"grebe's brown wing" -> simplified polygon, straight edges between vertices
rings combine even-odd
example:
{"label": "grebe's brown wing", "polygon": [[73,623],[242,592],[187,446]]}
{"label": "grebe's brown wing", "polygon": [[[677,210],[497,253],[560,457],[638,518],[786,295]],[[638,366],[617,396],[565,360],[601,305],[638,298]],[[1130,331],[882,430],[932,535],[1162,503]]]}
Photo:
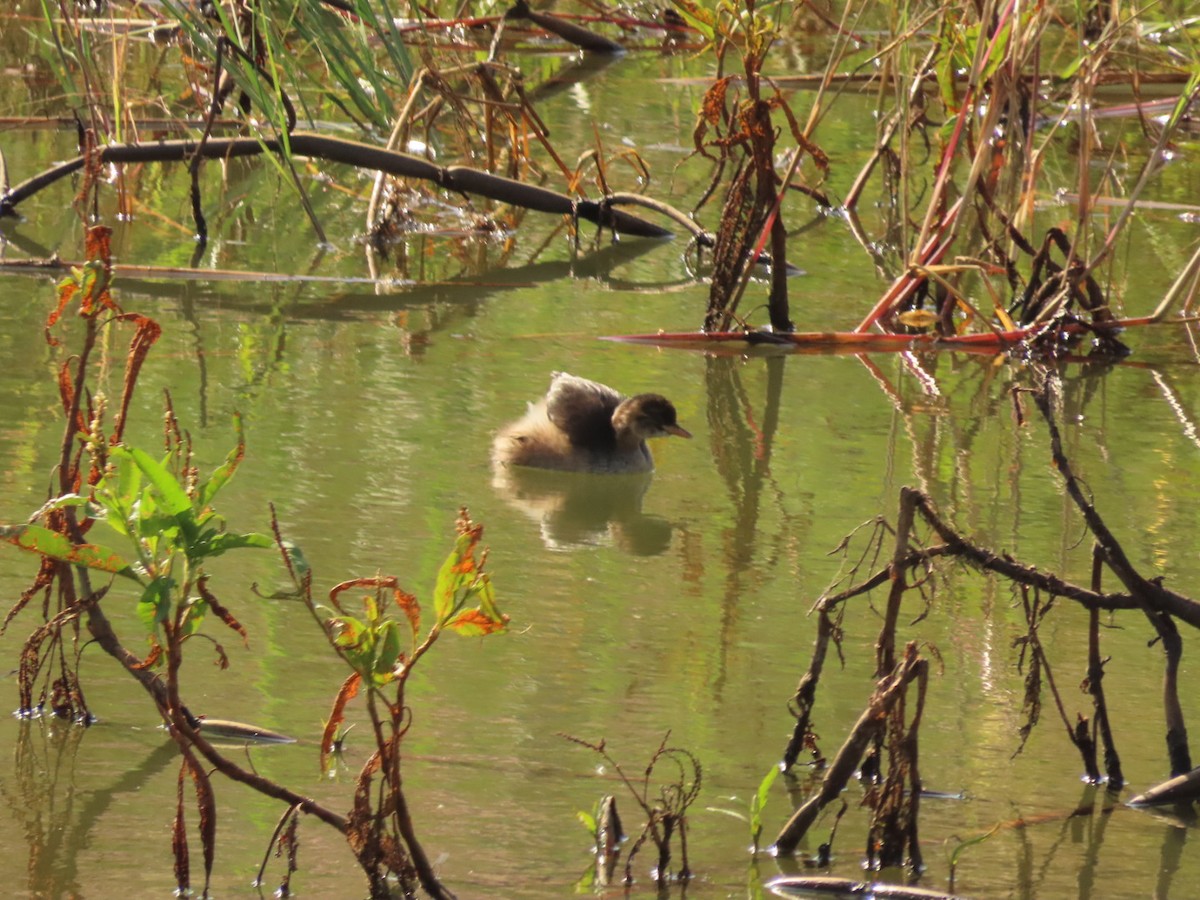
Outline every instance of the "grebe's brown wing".
{"label": "grebe's brown wing", "polygon": [[546,413],[551,422],[565,433],[573,445],[595,450],[607,449],[615,445],[615,435],[612,424],[612,414],[623,399],[622,395],[608,386],[566,373],[555,372],[546,398]]}

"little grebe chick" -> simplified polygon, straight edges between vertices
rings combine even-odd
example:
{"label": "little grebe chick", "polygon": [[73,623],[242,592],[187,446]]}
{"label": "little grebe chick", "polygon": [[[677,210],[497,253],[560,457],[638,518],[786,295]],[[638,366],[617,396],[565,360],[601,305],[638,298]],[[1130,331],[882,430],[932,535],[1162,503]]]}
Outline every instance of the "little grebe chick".
{"label": "little grebe chick", "polygon": [[495,464],[594,473],[640,473],[653,471],[654,464],[646,439],[671,435],[690,438],[691,434],[678,425],[676,411],[670,401],[657,394],[641,394],[626,398],[608,386],[565,373],[555,372],[545,398],[530,406],[524,417],[501,429],[493,445],[492,459]]}

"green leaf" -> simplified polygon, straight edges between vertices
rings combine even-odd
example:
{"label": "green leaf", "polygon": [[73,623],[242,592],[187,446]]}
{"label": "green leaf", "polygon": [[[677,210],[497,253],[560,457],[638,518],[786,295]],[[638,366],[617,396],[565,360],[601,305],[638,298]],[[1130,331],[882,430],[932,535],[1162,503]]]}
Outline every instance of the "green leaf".
{"label": "green leaf", "polygon": [[132,458],[127,454],[118,453],[114,455],[110,453],[110,463],[116,462],[116,498],[122,503],[124,510],[124,517],[128,516],[134,502],[142,488],[142,475]]}
{"label": "green leaf", "polygon": [[505,623],[509,620],[500,612],[495,602],[495,589],[489,575],[485,573],[478,578],[473,592],[478,599],[480,611],[491,620]]}
{"label": "green leaf", "polygon": [[770,768],[760,783],[750,805],[750,827],[753,844],[756,850],[763,830],[763,823],[762,814],[768,799],[770,789],[782,769],[776,764]]}
{"label": "green leaf", "polygon": [[124,536],[130,536],[130,527],[135,503],[141,490],[142,474],[127,454],[119,454],[115,457],[110,455],[110,469],[96,486],[94,493],[96,502],[104,512],[103,516],[98,516],[111,528]]}
{"label": "green leaf", "polygon": [[1076,56],[1058,71],[1057,77],[1060,81],[1069,82],[1075,78],[1083,64],[1086,57],[1082,56]]}
{"label": "green leaf", "polygon": [[89,502],[89,498],[73,493],[69,493],[50,500],[29,517],[30,520],[36,520],[53,511],[64,508],[86,506]]}
{"label": "green leaf", "polygon": [[957,109],[958,104],[955,83],[955,75],[956,63],[954,47],[957,30],[952,16],[948,16],[944,23],[943,31],[939,38],[942,46],[935,65],[936,78],[942,103],[946,110],[952,112]]}
{"label": "green leaf", "polygon": [[382,613],[379,605],[375,597],[367,595],[364,599],[364,606],[366,614],[366,620],[369,626],[373,629],[378,626],[382,618]]}
{"label": "green leaf", "polygon": [[160,625],[169,620],[171,606],[171,589],[174,582],[168,577],[160,577],[152,580],[146,587],[137,604],[136,611],[139,619],[148,632],[155,633]]}
{"label": "green leaf", "polygon": [[374,635],[364,622],[349,616],[339,616],[329,620],[329,625],[334,631],[334,644],[341,648],[347,660],[357,673],[370,678],[375,661],[374,654]]}
{"label": "green leaf", "polygon": [[464,636],[484,636],[505,631],[507,629],[508,617],[501,615],[496,618],[485,613],[482,608],[476,608],[461,611],[445,622],[444,627]]}
{"label": "green leaf", "polygon": [[356,618],[348,616],[339,616],[329,620],[329,625],[335,630],[334,639],[335,644],[346,649],[352,649],[361,646],[368,630],[365,624]]}
{"label": "green leaf", "polygon": [[138,448],[117,445],[110,450],[110,457],[118,458],[127,455],[136,465],[153,487],[158,496],[161,505],[170,515],[178,517],[192,512],[192,502],[173,474],[163,465]]}
{"label": "green leaf", "polygon": [[456,609],[456,600],[459,589],[469,582],[475,571],[474,560],[469,554],[475,543],[470,533],[459,534],[454,548],[447,557],[439,571],[435,585],[434,600],[435,616],[438,622],[445,622]]}
{"label": "green leaf", "polygon": [[196,551],[188,554],[194,559],[215,557],[229,550],[241,548],[272,548],[275,544],[271,537],[258,533],[218,533],[208,537],[209,532],[196,544]]}
{"label": "green leaf", "polygon": [[597,827],[595,816],[585,811],[576,811],[576,818],[588,831],[595,840]]}
{"label": "green leaf", "polygon": [[393,620],[386,620],[377,631],[374,664],[373,668],[377,683],[385,683],[391,680],[400,658],[401,650],[401,636],[398,623]]}
{"label": "green leaf", "polygon": [[164,538],[172,544],[177,538],[181,529],[177,518],[160,512],[153,497],[147,496],[138,504],[138,517],[136,521],[137,536],[152,543],[156,543],[158,539]]}
{"label": "green leaf", "polygon": [[182,618],[181,627],[182,633],[185,637],[198,631],[209,610],[209,604],[202,598],[193,598],[188,602],[185,614]]}
{"label": "green leaf", "polygon": [[712,11],[691,0],[673,0],[674,7],[692,27],[696,28],[710,43],[715,37],[715,18]]}
{"label": "green leaf", "polygon": [[465,593],[459,602],[460,607],[473,598],[478,600],[478,606],[471,609],[461,609],[442,623],[445,627],[465,636],[481,636],[506,631],[509,618],[500,612],[495,602],[495,588],[487,573],[480,573],[474,576],[474,581],[466,586]]}
{"label": "green leaf", "polygon": [[58,532],[36,525],[0,526],[0,537],[19,547],[66,563],[107,572],[138,580],[130,564],[116,551],[102,545],[88,543],[75,544]]}
{"label": "green leaf", "polygon": [[210,477],[199,486],[199,498],[198,505],[202,511],[206,510],[215,496],[229,481],[233,476],[244,457],[245,447],[243,424],[240,414],[235,413],[234,422],[237,439],[236,445],[228,454],[224,462],[214,471]]}
{"label": "green leaf", "polygon": [[771,787],[781,771],[780,766],[776,765],[771,767],[761,781],[751,803],[751,812],[756,821],[766,805]]}

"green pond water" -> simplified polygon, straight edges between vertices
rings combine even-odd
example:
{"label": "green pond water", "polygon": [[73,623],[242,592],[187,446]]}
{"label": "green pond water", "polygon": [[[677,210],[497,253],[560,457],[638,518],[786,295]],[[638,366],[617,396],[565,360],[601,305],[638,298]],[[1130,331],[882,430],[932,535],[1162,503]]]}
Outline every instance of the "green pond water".
{"label": "green pond water", "polygon": [[[393,283],[373,285],[360,243],[368,179],[336,168],[310,184],[333,247],[319,248],[288,185],[268,165],[242,162],[205,169],[214,237],[194,280],[119,278],[119,302],[163,325],[137,393],[129,440],[158,447],[164,388],[208,469],[232,446],[234,411],[245,416],[248,456],[221,504],[233,529],[267,531],[269,502],[313,566],[318,596],[344,579],[388,572],[427,597],[462,504],[486,527],[490,569],[512,630],[485,640],[444,637],[413,679],[405,767],[417,828],[447,885],[464,899],[569,897],[593,860],[576,814],[615,792],[629,831],[640,819],[601,759],[561,735],[606,743],[628,772],[637,776],[666,733],[703,765],[702,791],[688,818],[692,883],[668,896],[765,897],[763,882],[799,864],[751,853],[745,816],[759,781],[780,756],[793,723],[785,705],[808,662],[816,626],[809,607],[839,571],[831,552],[845,534],[880,514],[894,520],[899,488],[917,485],[978,542],[1086,584],[1091,544],[1050,460],[1046,430],[1029,402],[1018,421],[1011,387],[1029,382],[1022,362],[968,354],[709,356],[598,340],[605,335],[696,328],[708,293],[681,241],[572,247],[559,220],[528,213],[515,234],[484,240],[412,237],[381,270]],[[1018,599],[1007,585],[947,564],[927,611],[908,601],[900,634],[935,659],[919,746],[925,787],[958,797],[923,802],[924,887],[947,889],[949,856],[958,842],[1002,828],[959,858],[954,890],[971,898],[1193,898],[1200,876],[1194,821],[1123,807],[1122,800],[1166,777],[1160,655],[1144,617],[1124,613],[1103,633],[1108,699],[1129,788],[1112,797],[1087,786],[1048,695],[1041,722],[1019,755],[1024,674],[1013,641],[1025,632]],[[170,834],[179,762],[141,690],[93,646],[81,664],[89,703],[100,719],[88,729],[49,719],[0,718],[0,893],[12,897],[167,897],[173,889]],[[1102,514],[1140,571],[1184,593],[1197,593],[1200,384],[1191,334],[1177,325],[1125,336],[1134,353],[1122,364],[1063,367],[1063,440]],[[363,727],[350,732],[343,768],[331,779],[318,772],[318,737],[344,672],[301,605],[255,596],[284,582],[274,553],[245,551],[215,560],[212,587],[249,630],[249,646],[208,623],[232,661],[223,672],[206,646],[191,645],[183,675],[191,709],[295,735],[298,744],[252,750],[255,769],[342,811],[369,746]],[[504,478],[487,461],[492,434],[544,390],[553,369],[671,397],[694,439],[655,443],[657,470],[648,486],[584,476]],[[701,87],[662,80],[705,73],[703,59],[635,54],[582,78],[539,107],[567,158],[593,145],[595,120],[606,144],[637,146],[654,170],[651,192],[685,205],[704,189],[709,169],[685,158]],[[63,356],[41,337],[54,297],[52,278],[0,272],[0,521],[19,521],[45,500],[61,434],[55,374]],[[793,237],[793,317],[801,330],[852,329],[885,286],[843,222],[799,204],[787,214]],[[142,206],[130,222],[113,221],[117,262],[184,266],[193,252],[185,171],[168,165],[131,171]],[[882,593],[848,606],[841,663],[830,657],[814,714],[823,751],[832,756],[869,698]],[[1108,273],[1130,315],[1153,308],[1186,258],[1196,228],[1168,209],[1143,214]],[[220,779],[215,897],[256,897],[252,882],[282,807]],[[23,220],[2,222],[5,258],[81,254],[82,232],[67,181],[22,205]],[[302,823],[298,896],[360,898],[366,889],[341,838],[318,822]],[[1068,715],[1092,713],[1085,693],[1086,615],[1062,600],[1041,631]],[[875,133],[867,100],[843,105],[817,136],[838,165],[830,184],[846,190]],[[70,134],[10,127],[0,133],[13,182],[74,151]],[[866,818],[857,781],[849,787],[830,874],[861,878]],[[768,841],[812,786],[804,768],[793,785],[777,780],[764,813]],[[1197,170],[1182,160],[1160,175],[1155,200],[1194,202]],[[0,552],[0,595],[10,604],[35,571],[31,556]],[[206,268],[341,278],[307,283],[236,282],[204,277]],[[140,645],[133,598],[111,593],[104,603],[126,643]],[[1181,699],[1192,723],[1200,712],[1193,644],[1186,633]],[[36,620],[29,610],[0,639],[7,671]],[[649,848],[636,861],[636,896],[653,895]],[[833,826],[832,808],[805,845],[811,853]],[[1046,195],[1045,224],[1073,217]],[[762,302],[765,286],[752,283],[746,306]],[[1072,184],[1071,159],[1051,161]],[[34,111],[24,93],[7,110]],[[111,335],[118,360],[128,338]]]}

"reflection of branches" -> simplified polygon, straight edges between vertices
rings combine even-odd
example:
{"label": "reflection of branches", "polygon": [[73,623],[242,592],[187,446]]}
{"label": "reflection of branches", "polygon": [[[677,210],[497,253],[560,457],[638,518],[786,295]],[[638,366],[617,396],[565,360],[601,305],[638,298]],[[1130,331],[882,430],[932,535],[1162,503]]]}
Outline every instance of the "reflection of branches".
{"label": "reflection of branches", "polygon": [[0,775],[0,790],[13,820],[19,822],[28,845],[27,888],[31,896],[59,896],[76,894],[79,889],[78,854],[74,849],[85,845],[116,798],[137,792],[175,759],[174,744],[165,740],[106,788],[89,779],[87,792],[80,793],[71,765],[81,758],[82,741],[91,731],[84,728],[53,728],[46,719],[19,721],[11,781]]}
{"label": "reflection of branches", "polygon": [[[1044,598],[1041,592],[1022,585],[1019,589],[1027,630],[1026,635],[1015,642],[1021,649],[1018,669],[1026,669],[1024,710],[1027,716],[1025,724],[1020,728],[1020,742],[1016,754],[1021,752],[1040,717],[1043,676],[1069,739],[1078,749],[1085,765],[1089,783],[1100,783],[1102,779],[1096,763],[1095,743],[1089,732],[1087,719],[1080,716],[1073,725],[1053,675],[1051,661],[1040,636],[1040,624],[1054,607],[1054,597]],[[1115,773],[1112,783],[1122,784],[1117,753],[1111,741],[1111,732],[1106,729],[1104,735],[1106,743],[1106,757]],[[1104,712],[1103,721],[1108,722],[1102,694],[1093,691],[1098,712]],[[1098,611],[1093,609],[1088,612],[1093,617],[1098,617]],[[1089,674],[1092,669],[1092,657],[1089,653]],[[1102,670],[1097,669],[1097,676],[1102,678]],[[1094,637],[1098,649],[1098,632]]]}
{"label": "reflection of branches", "polygon": [[[957,557],[985,571],[995,572],[1018,585],[1075,601],[1089,610],[1112,611],[1123,609],[1142,609],[1158,631],[1167,655],[1164,695],[1168,727],[1168,746],[1174,775],[1191,769],[1181,708],[1178,701],[1177,676],[1181,645],[1174,618],[1200,628],[1200,603],[1164,588],[1158,581],[1146,581],[1134,569],[1092,505],[1085,500],[1061,450],[1057,430],[1053,428],[1056,464],[1068,481],[1071,496],[1086,508],[1085,516],[1109,567],[1119,573],[1130,593],[1109,593],[1085,588],[970,542],[941,519],[927,496],[908,488],[901,490],[902,519],[906,508],[930,526],[943,543],[897,554],[892,563],[845,590],[822,598],[818,603],[827,608],[890,582],[903,580],[904,573],[939,556]],[[881,642],[894,642],[894,636],[883,634]]]}
{"label": "reflection of branches", "polygon": [[788,855],[794,852],[799,843],[822,809],[839,796],[856,769],[870,744],[878,740],[889,714],[906,695],[908,683],[916,679],[922,686],[921,691],[922,697],[929,664],[916,651],[914,645],[910,645],[901,664],[879,683],[868,704],[827,771],[817,794],[808,800],[791,818],[781,831],[774,844],[779,854]]}
{"label": "reflection of branches", "polygon": [[1186,409],[1177,389],[1164,374],[1156,370],[1151,370],[1151,376],[1163,395],[1164,399],[1178,420],[1182,428],[1183,435],[1193,444],[1200,448],[1200,436],[1196,418]]}
{"label": "reflection of branches", "polygon": [[1076,504],[1097,541],[1097,551],[1103,561],[1125,586],[1157,632],[1167,658],[1164,680],[1164,703],[1168,729],[1166,740],[1173,775],[1180,775],[1192,769],[1182,709],[1178,697],[1178,672],[1182,651],[1182,641],[1173,617],[1177,617],[1200,629],[1200,603],[1167,590],[1159,580],[1146,580],[1134,567],[1084,492],[1063,452],[1061,438],[1055,421],[1053,404],[1056,384],[1048,377],[1045,385],[1033,395],[1050,431],[1052,455],[1056,466],[1063,475],[1068,493]]}

